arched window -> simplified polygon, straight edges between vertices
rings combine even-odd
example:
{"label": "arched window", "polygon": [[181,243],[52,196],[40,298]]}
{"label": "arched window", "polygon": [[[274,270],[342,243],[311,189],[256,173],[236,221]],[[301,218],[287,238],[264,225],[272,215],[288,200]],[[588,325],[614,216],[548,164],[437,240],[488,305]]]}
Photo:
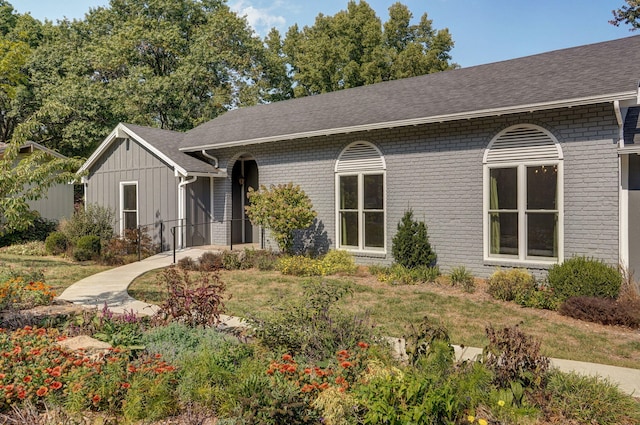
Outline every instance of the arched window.
{"label": "arched window", "polygon": [[562,261],[563,251],[563,156],[561,147],[553,135],[543,128],[532,125],[516,125],[503,130],[491,141],[485,152],[483,161],[484,213],[484,244],[485,260],[499,260],[537,263],[550,263]]}
{"label": "arched window", "polygon": [[335,165],[336,185],[336,197],[337,247],[343,249],[358,251],[367,251],[384,252],[386,248],[386,221],[385,174],[386,164],[380,151],[373,145],[367,142],[356,142],[347,146],[340,155]]}

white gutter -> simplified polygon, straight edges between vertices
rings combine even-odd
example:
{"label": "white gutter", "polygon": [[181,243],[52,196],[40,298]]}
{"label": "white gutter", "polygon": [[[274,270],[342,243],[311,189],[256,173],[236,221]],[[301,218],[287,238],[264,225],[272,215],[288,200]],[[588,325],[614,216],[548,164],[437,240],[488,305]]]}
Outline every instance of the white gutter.
{"label": "white gutter", "polygon": [[183,177],[181,177],[181,181],[178,185],[178,216],[179,224],[178,245],[181,249],[183,246],[183,228],[186,216],[186,195],[185,186],[192,183],[196,181],[198,177],[196,175],[191,179],[187,180]]}
{"label": "white gutter", "polygon": [[463,120],[508,114],[523,113],[560,108],[568,108],[599,103],[607,103],[624,100],[635,100],[640,95],[635,91],[625,92],[559,101],[538,103],[511,107],[496,108],[442,115],[359,125],[325,129],[242,140],[233,141],[180,148],[180,151],[187,152],[201,151],[207,149],[216,149],[282,141],[321,136],[325,136],[355,132],[366,131],[444,122]]}

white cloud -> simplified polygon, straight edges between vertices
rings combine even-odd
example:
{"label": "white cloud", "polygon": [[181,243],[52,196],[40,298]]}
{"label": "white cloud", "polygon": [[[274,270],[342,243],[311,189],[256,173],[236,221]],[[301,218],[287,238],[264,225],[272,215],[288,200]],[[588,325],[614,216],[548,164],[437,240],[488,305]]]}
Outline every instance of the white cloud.
{"label": "white cloud", "polygon": [[284,6],[282,1],[276,1],[271,3],[271,6],[264,8],[254,6],[251,1],[245,0],[239,0],[234,3],[230,4],[230,8],[241,16],[245,16],[249,24],[259,35],[264,36],[268,33],[271,28],[275,27],[282,31],[285,29],[286,19],[285,17],[277,13],[276,11]]}

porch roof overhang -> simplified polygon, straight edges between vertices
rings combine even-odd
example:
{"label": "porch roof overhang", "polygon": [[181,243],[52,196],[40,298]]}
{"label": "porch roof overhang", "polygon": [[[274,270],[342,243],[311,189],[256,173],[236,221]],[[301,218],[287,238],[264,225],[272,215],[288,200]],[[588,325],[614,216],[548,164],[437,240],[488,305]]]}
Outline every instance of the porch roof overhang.
{"label": "porch roof overhang", "polygon": [[512,114],[525,113],[555,109],[568,108],[597,104],[629,101],[638,99],[638,92],[634,90],[624,92],[538,103],[460,112],[442,115],[428,116],[408,119],[332,128],[317,130],[275,135],[257,138],[235,140],[184,147],[178,150],[185,152],[197,152],[203,150],[212,150],[300,139],[323,136],[327,136],[396,128],[474,119]]}

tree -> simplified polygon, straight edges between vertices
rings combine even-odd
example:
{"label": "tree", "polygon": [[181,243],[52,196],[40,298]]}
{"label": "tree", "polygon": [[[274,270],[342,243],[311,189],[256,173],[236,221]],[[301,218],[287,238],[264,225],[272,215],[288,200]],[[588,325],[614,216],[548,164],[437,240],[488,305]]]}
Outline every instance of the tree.
{"label": "tree", "polygon": [[405,213],[397,227],[397,232],[392,241],[392,254],[396,263],[408,268],[414,268],[422,266],[430,267],[435,265],[437,256],[430,244],[427,233],[427,228],[424,222],[414,220],[413,212],[410,208]]}
{"label": "tree", "polygon": [[396,3],[389,8],[390,20],[383,24],[369,4],[361,0],[360,2],[350,1],[346,9],[333,16],[318,15],[313,26],[305,26],[301,31],[297,25],[292,26],[287,33],[283,45],[283,51],[290,67],[296,97],[321,93],[446,70],[454,67],[449,53],[454,45],[448,30],[434,31],[432,21],[424,14],[417,25],[411,25],[412,14],[405,5]]}
{"label": "tree", "polygon": [[262,184],[258,192],[250,188],[248,194],[250,205],[245,206],[246,213],[252,224],[262,226],[270,230],[280,249],[288,254],[293,251],[294,231],[306,229],[310,226],[317,215],[310,200],[304,191],[299,186],[292,183],[277,186],[271,185],[269,190]]}
{"label": "tree", "polygon": [[612,11],[614,19],[609,21],[612,25],[618,26],[622,23],[632,26],[631,31],[635,30],[640,28],[640,0],[625,0],[627,4],[618,9]]}
{"label": "tree", "polygon": [[54,157],[42,151],[38,151],[22,157],[19,154],[20,147],[28,140],[28,135],[40,125],[33,116],[25,122],[18,125],[15,130],[12,140],[6,146],[0,161],[0,235],[15,230],[24,230],[29,227],[37,216],[37,212],[31,211],[27,201],[40,199],[52,185],[70,183],[77,177],[75,172],[81,165],[82,161],[75,159],[60,158]]}

